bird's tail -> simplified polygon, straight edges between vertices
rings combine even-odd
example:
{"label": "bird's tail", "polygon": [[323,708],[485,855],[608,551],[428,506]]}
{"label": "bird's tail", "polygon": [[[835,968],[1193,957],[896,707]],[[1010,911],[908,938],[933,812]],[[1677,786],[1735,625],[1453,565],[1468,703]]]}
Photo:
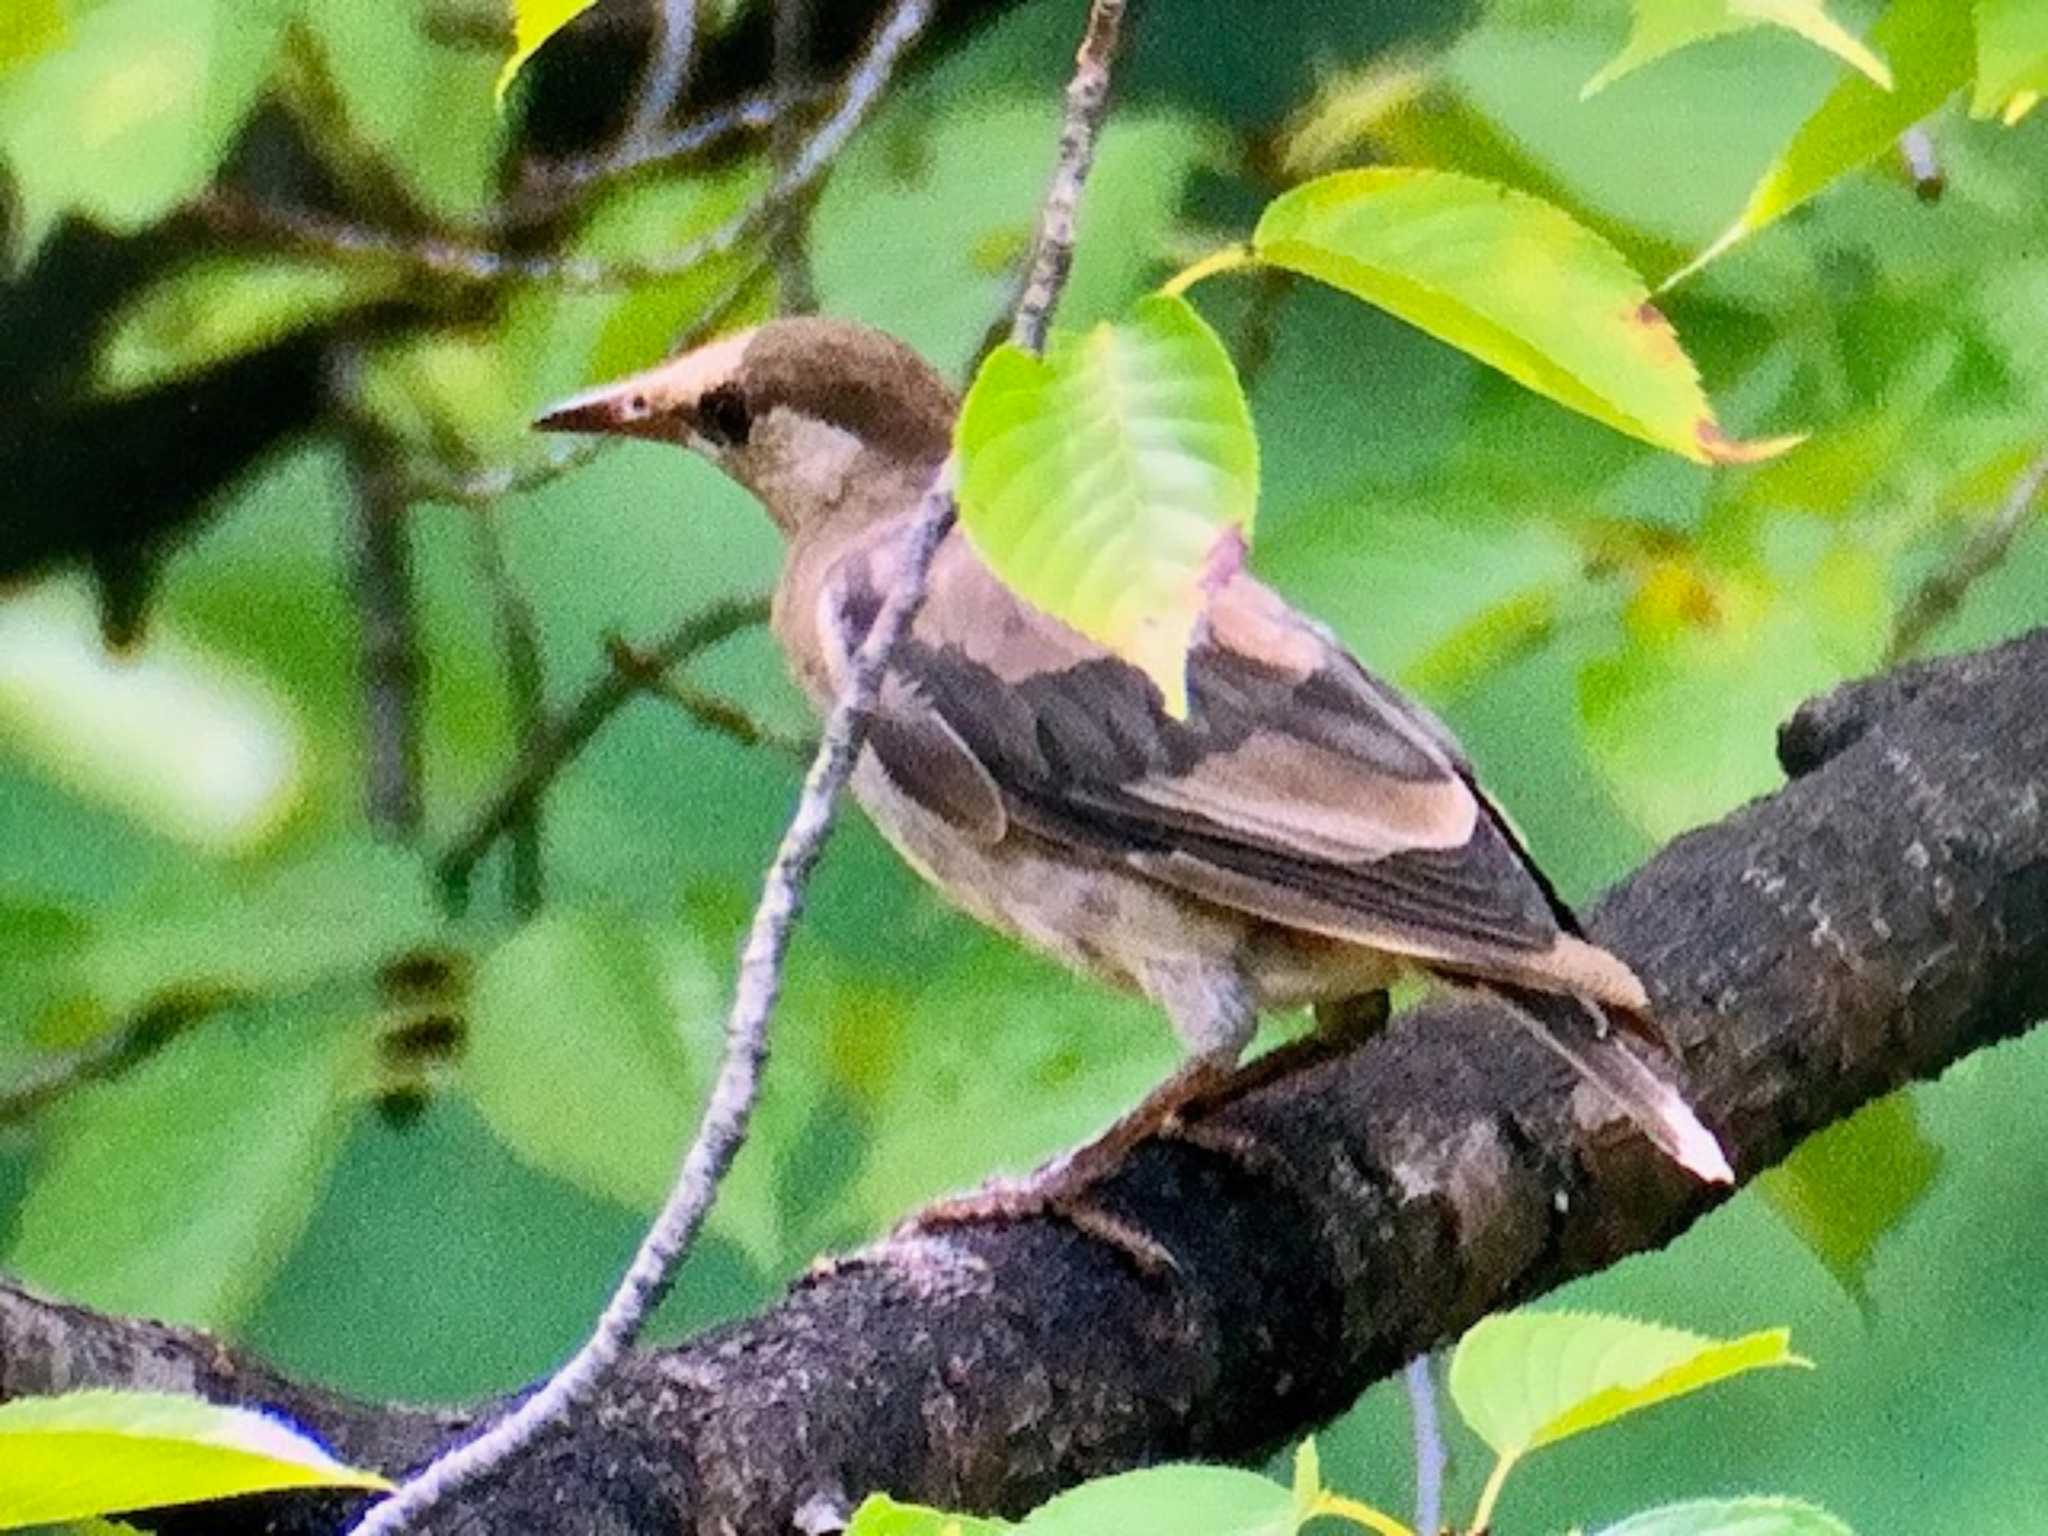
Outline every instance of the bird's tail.
{"label": "bird's tail", "polygon": [[1718,1140],[1698,1118],[1674,1087],[1663,1080],[1632,1050],[1599,1004],[1580,997],[1546,993],[1502,983],[1488,983],[1485,988],[1506,1002],[1526,1029],[1571,1065],[1578,1074],[1607,1093],[1665,1154],[1706,1182],[1733,1183],[1733,1171]]}

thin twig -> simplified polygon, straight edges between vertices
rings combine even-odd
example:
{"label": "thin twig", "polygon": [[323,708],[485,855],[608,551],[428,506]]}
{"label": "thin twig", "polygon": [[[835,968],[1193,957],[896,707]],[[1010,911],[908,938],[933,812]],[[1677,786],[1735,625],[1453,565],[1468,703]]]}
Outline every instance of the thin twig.
{"label": "thin twig", "polygon": [[695,52],[697,27],[697,0],[649,0],[654,22],[649,51],[631,106],[617,141],[615,156],[640,152],[653,139],[686,89]]}
{"label": "thin twig", "polygon": [[848,77],[840,104],[811,134],[798,154],[758,199],[729,221],[677,250],[640,260],[513,255],[442,235],[411,236],[365,226],[306,209],[282,207],[227,188],[213,188],[193,204],[194,210],[219,233],[235,237],[271,239],[338,258],[393,263],[426,275],[477,284],[530,283],[570,290],[609,290],[662,280],[732,252],[767,227],[788,203],[807,194],[826,172],[879,99],[900,57],[927,24],[933,0],[898,0]]}
{"label": "thin twig", "polygon": [[[637,681],[608,664],[565,709],[552,717],[529,738],[513,771],[469,827],[441,858],[436,871],[450,902],[459,905],[465,899],[475,864],[513,826],[522,804],[539,796],[622,705],[635,696]],[[765,622],[769,608],[765,596],[725,600],[690,616],[661,639],[637,651],[654,667],[665,670],[743,630]]]}
{"label": "thin twig", "polygon": [[1443,1528],[1442,1516],[1444,1479],[1448,1458],[1437,1405],[1432,1356],[1424,1353],[1410,1361],[1403,1375],[1411,1410],[1416,1468],[1415,1529],[1422,1536],[1433,1536]]}
{"label": "thin twig", "polygon": [[[482,510],[471,518],[478,569],[492,594],[500,642],[505,655],[515,738],[523,751],[538,738],[544,722],[544,673],[533,612],[507,565],[492,512]],[[543,864],[540,791],[524,796],[513,810],[510,823],[511,858],[509,888],[513,911],[524,917],[537,912],[542,902]]]}
{"label": "thin twig", "polygon": [[[588,1404],[666,1294],[747,1132],[767,1051],[767,1027],[782,986],[782,967],[807,883],[831,828],[836,802],[854,767],[891,653],[923,604],[930,565],[954,520],[954,466],[949,458],[935,476],[906,531],[902,574],[849,664],[847,680],[829,715],[796,809],[768,871],[742,954],[722,1059],[704,1113],[671,1192],[588,1340],[539,1390],[481,1436],[439,1457],[371,1511],[358,1528],[362,1536],[397,1536],[443,1499],[498,1467]],[[1067,98],[1058,169],[1041,214],[1034,279],[1012,331],[1036,351],[1071,263],[1075,208],[1107,106],[1109,73],[1121,29],[1124,0],[1095,0]]]}
{"label": "thin twig", "polygon": [[644,693],[669,701],[702,726],[728,736],[746,747],[766,746],[809,763],[817,751],[818,741],[790,735],[760,723],[736,700],[673,675],[615,635],[607,640],[607,652],[615,668]]}
{"label": "thin twig", "polygon": [[[785,174],[801,152],[802,137],[795,107],[803,88],[803,75],[811,31],[811,0],[774,0],[772,84],[779,105],[771,135],[771,155],[778,172]],[[788,314],[806,314],[817,310],[817,295],[809,258],[808,227],[813,200],[799,195],[784,206],[770,230],[769,243],[777,274],[781,312]]]}
{"label": "thin twig", "polygon": [[12,1080],[0,1086],[0,1126],[20,1121],[82,1086],[119,1077],[149,1059],[193,1025],[232,1001],[232,993],[194,993],[161,999],[136,1012],[124,1024],[76,1048],[35,1062]]}
{"label": "thin twig", "polygon": [[2007,555],[2048,481],[2048,452],[2042,452],[2025,466],[1997,514],[1971,537],[1955,558],[1926,578],[1913,593],[1896,624],[1884,660],[1888,667],[1915,654],[1935,629],[1954,613],[1975,583],[1997,567]]}

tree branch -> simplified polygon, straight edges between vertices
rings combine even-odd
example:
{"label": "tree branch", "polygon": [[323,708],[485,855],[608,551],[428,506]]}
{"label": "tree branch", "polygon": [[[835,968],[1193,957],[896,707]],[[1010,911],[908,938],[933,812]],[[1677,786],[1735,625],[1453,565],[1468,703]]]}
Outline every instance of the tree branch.
{"label": "tree branch", "polygon": [[1927,577],[1910,598],[1896,624],[1885,656],[1892,665],[1915,655],[1933,631],[1952,616],[1974,585],[2002,562],[2027,521],[2048,481],[2048,451],[2035,456],[2022,470],[1994,518],[1975,531],[1955,557]]}
{"label": "tree branch", "polygon": [[[1341,1410],[1369,1383],[1483,1315],[1670,1240],[1724,1196],[1684,1176],[1482,998],[1447,995],[1412,1010],[1361,1051],[1262,1088],[1220,1113],[1252,1161],[1166,1140],[1147,1143],[1095,1193],[1103,1208],[1140,1225],[1176,1257],[1172,1276],[1149,1279],[1078,1230],[1046,1218],[893,1240],[814,1274],[764,1314],[628,1361],[572,1429],[469,1502],[451,1529],[783,1536],[798,1508],[844,1507],[875,1488],[934,1503],[1014,1512],[1083,1478],[1172,1457],[1255,1458]],[[1861,1104],[2026,1027],[2048,1009],[2048,628],[1980,655],[1917,664],[1810,704],[1783,731],[1781,753],[1798,777],[1781,791],[1671,844],[1599,904],[1590,926],[1638,969],[1684,1048],[1689,1091],[1747,1179]],[[459,1417],[341,1402],[290,1384],[193,1333],[103,1318],[20,1293],[0,1297],[0,1397],[89,1385],[181,1386],[223,1400],[280,1404],[355,1458],[399,1471],[466,1427]],[[212,1532],[335,1533],[351,1505],[296,1495],[205,1510]]]}

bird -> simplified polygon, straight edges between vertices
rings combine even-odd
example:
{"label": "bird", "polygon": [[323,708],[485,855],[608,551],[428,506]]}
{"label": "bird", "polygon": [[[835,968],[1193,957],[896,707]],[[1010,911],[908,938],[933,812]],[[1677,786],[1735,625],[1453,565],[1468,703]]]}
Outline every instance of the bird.
{"label": "bird", "polygon": [[[1704,1182],[1733,1182],[1718,1139],[1624,1036],[1659,1040],[1643,985],[1625,961],[1588,939],[1444,723],[1355,659],[1331,632],[1240,566],[1212,583],[1187,656],[1187,713],[1172,713],[1151,677],[1009,589],[955,525],[932,557],[925,601],[891,656],[849,784],[858,803],[907,863],[957,908],[1086,975],[1150,998],[1166,1013],[1185,1051],[1180,1067],[1100,1137],[1022,1181],[997,1181],[948,1208],[960,1219],[1058,1208],[1148,1135],[1176,1126],[1291,1048],[1240,1065],[1262,1013],[1309,1006],[1317,1023],[1306,1054],[1343,1049],[1385,1019],[1387,988],[1410,971],[1494,993],[1522,1025],[1612,1099],[1658,1149]],[[537,417],[536,428],[645,438],[689,448],[754,495],[787,541],[769,620],[798,684],[822,714],[901,574],[920,503],[951,454],[958,398],[938,372],[904,342],[853,321],[814,315],[773,318],[562,402]]]}

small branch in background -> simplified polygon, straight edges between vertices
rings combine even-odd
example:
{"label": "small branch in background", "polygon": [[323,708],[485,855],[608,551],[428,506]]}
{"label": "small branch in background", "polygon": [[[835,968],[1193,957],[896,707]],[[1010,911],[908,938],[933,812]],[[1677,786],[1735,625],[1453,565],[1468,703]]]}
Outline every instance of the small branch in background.
{"label": "small branch in background", "polygon": [[[523,754],[538,739],[544,722],[544,672],[532,610],[506,564],[493,513],[483,509],[470,518],[479,571],[492,594],[500,641],[506,660],[514,735]],[[508,828],[511,844],[510,899],[514,911],[524,918],[538,911],[542,901],[543,859],[540,794],[523,796],[512,809]]]}
{"label": "small branch in background", "polygon": [[21,1121],[80,1087],[116,1078],[142,1064],[196,1023],[209,1016],[229,1000],[229,994],[198,993],[159,999],[137,1012],[123,1024],[78,1047],[36,1062],[11,1081],[0,1085],[0,1126]]}
{"label": "small branch in background", "polygon": [[1438,1408],[1432,1356],[1424,1353],[1409,1361],[1403,1376],[1411,1411],[1416,1469],[1415,1529],[1419,1536],[1432,1536],[1444,1529],[1442,1516],[1444,1482],[1448,1459]]}
{"label": "small branch in background", "polygon": [[1910,128],[1900,136],[1897,145],[1902,165],[1919,199],[1927,203],[1938,202],[1945,192],[1946,179],[1931,135],[1923,124]]}
{"label": "small branch in background", "polygon": [[1244,389],[1249,393],[1272,358],[1279,317],[1285,300],[1293,288],[1292,274],[1275,269],[1257,274],[1239,331],[1238,371]]}
{"label": "small branch in background", "polygon": [[2004,560],[2048,482],[2048,452],[2041,453],[2023,469],[1996,515],[1973,533],[1956,557],[1926,578],[1908,600],[1896,624],[1884,659],[1889,667],[1915,654],[1935,629],[1952,616],[1972,587]]}
{"label": "small branch in background", "polygon": [[[811,0],[776,0],[773,16],[773,92],[777,105],[771,137],[771,154],[779,176],[788,174],[803,146],[797,107],[803,91],[812,24]],[[813,313],[819,305],[809,258],[808,229],[814,198],[800,195],[783,208],[769,231],[769,244],[777,275],[781,313],[789,314]]]}
{"label": "small branch in background", "polygon": [[420,826],[418,695],[424,669],[412,599],[406,503],[392,446],[377,426],[365,417],[356,398],[361,358],[352,343],[341,342],[329,356],[328,387],[340,434],[350,488],[349,555],[359,632],[359,662],[364,699],[367,758],[366,806],[371,826],[383,833],[410,840]]}
{"label": "small branch in background", "polygon": [[651,657],[635,649],[620,636],[607,638],[607,652],[613,666],[637,689],[670,702],[704,727],[728,736],[747,747],[765,746],[809,762],[817,750],[818,742],[783,733],[758,722],[738,701],[671,675]]}
{"label": "small branch in background", "polygon": [[[623,704],[635,695],[637,683],[609,665],[566,708],[547,720],[529,739],[511,773],[465,832],[438,861],[437,874],[451,902],[459,905],[466,897],[475,865],[514,824],[522,804],[542,798],[551,783]],[[765,622],[769,610],[767,598],[729,599],[694,614],[653,644],[635,651],[653,668],[664,671],[743,630]]]}
{"label": "small branch in background", "polygon": [[686,90],[696,48],[697,0],[649,0],[653,26],[648,56],[615,147],[614,160],[640,152],[653,140]]}

